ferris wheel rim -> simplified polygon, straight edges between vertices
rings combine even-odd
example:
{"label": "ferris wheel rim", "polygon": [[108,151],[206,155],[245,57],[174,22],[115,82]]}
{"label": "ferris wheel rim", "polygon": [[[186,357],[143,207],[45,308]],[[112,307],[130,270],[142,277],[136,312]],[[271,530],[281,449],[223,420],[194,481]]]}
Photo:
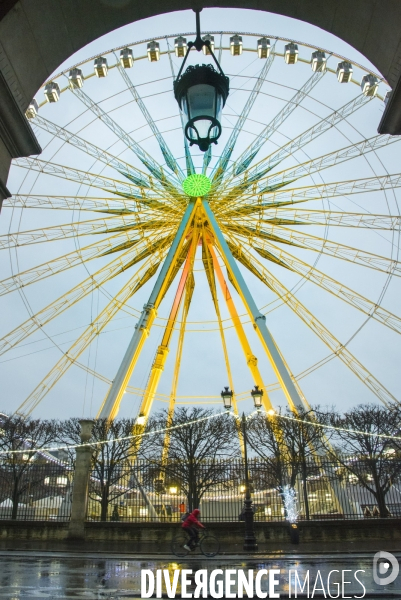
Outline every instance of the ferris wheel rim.
{"label": "ferris wheel rim", "polygon": [[[314,269],[315,265],[314,263],[314,265],[310,265],[310,270]],[[78,63],[80,64],[84,64],[88,62],[92,59],[87,59],[85,62],[85,63]],[[281,38],[279,38],[284,40],[282,41],[295,41],[293,40],[286,40],[285,38]],[[304,281],[304,283],[306,283],[305,279],[302,277],[301,277],[300,281]],[[313,48],[315,48],[315,46],[308,45],[308,47]],[[165,36],[159,39],[165,39],[167,37]],[[253,34],[256,36],[257,36],[261,34]],[[183,35],[191,35],[189,34],[180,34]],[[246,51],[245,47],[244,49],[244,53]],[[230,33],[236,33],[234,32],[227,32]],[[64,88],[66,89],[62,91],[66,91],[67,88]],[[157,39],[159,38],[151,38],[153,39]],[[137,44],[138,44],[142,42],[137,42]],[[121,46],[121,48],[122,48],[126,46]],[[357,64],[354,62],[353,60],[353,64]],[[53,78],[50,80],[54,80],[54,78]],[[257,134],[255,133],[254,135],[256,136]],[[103,167],[103,169],[104,171],[105,167]],[[104,53],[102,54],[106,54],[108,53]],[[96,56],[100,56],[102,55],[98,55]],[[363,137],[362,135],[361,133],[361,137]],[[294,287],[297,285],[296,283]],[[222,33],[220,32],[219,32],[217,33]],[[177,34],[176,34],[174,35],[179,35]],[[269,37],[274,37],[272,36],[271,36]],[[303,107],[302,107],[300,108],[305,108]],[[80,188],[82,185],[81,183],[81,185]],[[224,33],[226,33],[225,31]],[[244,35],[246,35],[245,33]],[[145,58],[144,56],[143,58]],[[65,73],[64,71],[63,73]],[[146,83],[148,83],[147,81]],[[93,164],[95,164],[94,162]]]}

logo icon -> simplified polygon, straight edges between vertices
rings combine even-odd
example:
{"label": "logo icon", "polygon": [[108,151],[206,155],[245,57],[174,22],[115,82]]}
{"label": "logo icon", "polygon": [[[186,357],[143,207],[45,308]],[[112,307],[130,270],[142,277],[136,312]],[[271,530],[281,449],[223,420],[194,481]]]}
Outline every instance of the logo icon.
{"label": "logo icon", "polygon": [[375,554],[373,561],[373,576],[374,582],[378,585],[385,586],[395,581],[399,573],[399,564],[397,558],[391,553],[384,551],[380,551]]}

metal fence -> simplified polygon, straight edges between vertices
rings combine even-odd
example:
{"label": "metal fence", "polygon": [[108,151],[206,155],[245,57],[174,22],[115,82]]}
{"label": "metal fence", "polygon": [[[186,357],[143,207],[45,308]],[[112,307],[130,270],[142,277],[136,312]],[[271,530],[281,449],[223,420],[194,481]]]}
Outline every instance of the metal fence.
{"label": "metal fence", "polygon": [[[203,521],[238,522],[244,504],[245,486],[245,465],[241,459],[210,461],[169,461],[165,465],[149,460],[111,464],[96,464],[90,476],[87,519],[93,521],[154,522],[178,522],[190,506],[200,508]],[[287,465],[280,471],[277,464],[259,459],[249,460],[250,487],[256,523],[287,520],[283,491],[291,482],[296,496],[295,508],[298,520],[351,519],[373,519],[385,511],[387,517],[401,518],[401,461],[397,459],[382,460],[376,464],[353,458],[348,466],[321,459],[318,465],[313,459],[297,466],[296,477],[290,480],[291,467]],[[0,464],[0,519],[69,521],[70,517],[74,472],[73,465],[63,461],[21,456],[21,460],[3,460]],[[377,490],[387,484],[383,502],[379,502]]]}
{"label": "metal fence", "polygon": [[[170,462],[164,467],[152,461],[138,460],[134,464],[118,465],[91,472],[87,520],[104,520],[134,522],[153,521],[178,522],[190,506],[200,508],[202,521],[238,522],[244,503],[245,485],[245,469],[243,461],[230,459],[189,464],[184,461]],[[358,477],[344,467],[329,461],[320,461],[319,466],[312,460],[305,463],[303,476],[300,471],[294,482],[298,520],[363,519],[379,517],[380,513],[378,501],[374,494],[376,490],[370,470],[371,466],[358,461],[359,472],[373,492],[360,484]],[[276,468],[257,458],[248,462],[255,522],[283,521],[287,518],[283,500],[283,486],[288,486],[290,481],[287,475],[278,481]],[[388,517],[401,517],[401,480],[399,488],[394,472],[401,471],[401,462],[392,460],[386,465],[380,464],[382,486],[392,476],[391,484],[385,496],[386,513]]]}
{"label": "metal fence", "polygon": [[70,520],[73,477],[74,471],[71,465],[39,459],[32,460],[24,455],[19,459],[0,462],[0,519],[37,520],[49,520],[66,521]]}

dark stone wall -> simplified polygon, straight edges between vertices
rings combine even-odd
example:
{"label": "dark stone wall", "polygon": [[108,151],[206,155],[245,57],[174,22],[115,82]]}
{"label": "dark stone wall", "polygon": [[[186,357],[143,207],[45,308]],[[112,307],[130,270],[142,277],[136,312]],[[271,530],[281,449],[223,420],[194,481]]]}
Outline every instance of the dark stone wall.
{"label": "dark stone wall", "polygon": [[[0,547],[13,548],[23,547],[27,548],[42,547],[49,549],[62,549],[79,546],[80,550],[108,550],[131,552],[138,554],[145,553],[171,553],[171,539],[179,529],[179,524],[162,523],[158,524],[146,523],[87,522],[85,528],[85,541],[67,540],[68,530],[68,523],[47,522],[22,522],[2,521],[0,525]],[[355,521],[320,521],[299,523],[300,537],[300,546],[294,546],[290,544],[288,525],[284,523],[256,523],[255,530],[260,552],[275,552],[281,549],[285,551],[290,548],[302,550],[328,550],[336,547],[340,550],[369,550],[368,543],[379,549],[392,541],[392,548],[399,548],[401,544],[401,521],[390,519],[366,519]],[[222,553],[241,554],[244,535],[244,523],[209,523],[208,527],[220,540]]]}

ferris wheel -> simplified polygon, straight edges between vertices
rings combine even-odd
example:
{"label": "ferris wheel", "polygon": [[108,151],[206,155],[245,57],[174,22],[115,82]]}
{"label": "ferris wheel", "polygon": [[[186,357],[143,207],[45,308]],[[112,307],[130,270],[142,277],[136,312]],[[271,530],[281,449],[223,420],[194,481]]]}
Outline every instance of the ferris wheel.
{"label": "ferris wheel", "polygon": [[[5,201],[2,219],[9,219],[0,244],[8,251],[11,273],[0,282],[1,295],[19,294],[26,317],[1,335],[0,355],[21,347],[39,332],[57,346],[55,331],[72,322],[68,317],[85,299],[91,302],[91,322],[61,351],[58,359],[19,404],[17,413],[30,415],[49,394],[56,400],[58,382],[76,368],[104,384],[104,392],[97,416],[115,419],[125,392],[138,396],[137,425],[144,425],[156,399],[167,401],[172,415],[186,351],[196,352],[196,342],[186,343],[188,332],[212,329],[219,336],[220,346],[211,345],[210,352],[222,354],[226,371],[222,377],[234,391],[233,404],[249,397],[249,390],[241,389],[226,332],[235,333],[238,351],[234,361],[244,363],[267,411],[273,409],[271,394],[279,387],[293,410],[309,407],[300,379],[310,377],[330,361],[343,365],[367,388],[367,397],[388,404],[397,401],[386,381],[381,381],[348,347],[369,321],[394,334],[401,334],[401,318],[386,303],[386,292],[401,273],[398,257],[400,225],[397,197],[401,176],[391,167],[399,138],[375,135],[374,126],[390,91],[386,82],[372,71],[333,52],[301,42],[258,33],[210,31],[204,34],[203,62],[209,64],[213,53],[230,79],[230,94],[214,132],[217,143],[197,149],[194,130],[188,129],[188,111],[179,111],[172,88],[187,53],[189,66],[199,62],[199,54],[187,48],[192,32],[138,41],[102,53],[64,70],[43,85],[26,113],[44,148],[41,156],[13,160],[13,196]],[[115,376],[105,375],[93,360],[101,335],[123,314],[136,324],[131,340],[122,350]],[[273,337],[271,328],[279,309],[291,312],[300,324],[293,332],[294,352],[303,353],[303,339],[315,338],[322,352],[300,373],[295,373],[281,346],[279,333]],[[132,387],[132,378],[148,338],[158,328],[158,344],[142,386]],[[198,293],[203,301],[207,293],[210,313],[201,325],[189,318]],[[330,310],[330,320],[339,330],[331,329],[313,307],[315,298]],[[167,362],[170,366],[170,393],[163,396],[157,391]],[[345,313],[356,325],[346,333],[339,326]],[[201,402],[200,393],[186,400]],[[264,359],[271,371],[261,366]]]}

